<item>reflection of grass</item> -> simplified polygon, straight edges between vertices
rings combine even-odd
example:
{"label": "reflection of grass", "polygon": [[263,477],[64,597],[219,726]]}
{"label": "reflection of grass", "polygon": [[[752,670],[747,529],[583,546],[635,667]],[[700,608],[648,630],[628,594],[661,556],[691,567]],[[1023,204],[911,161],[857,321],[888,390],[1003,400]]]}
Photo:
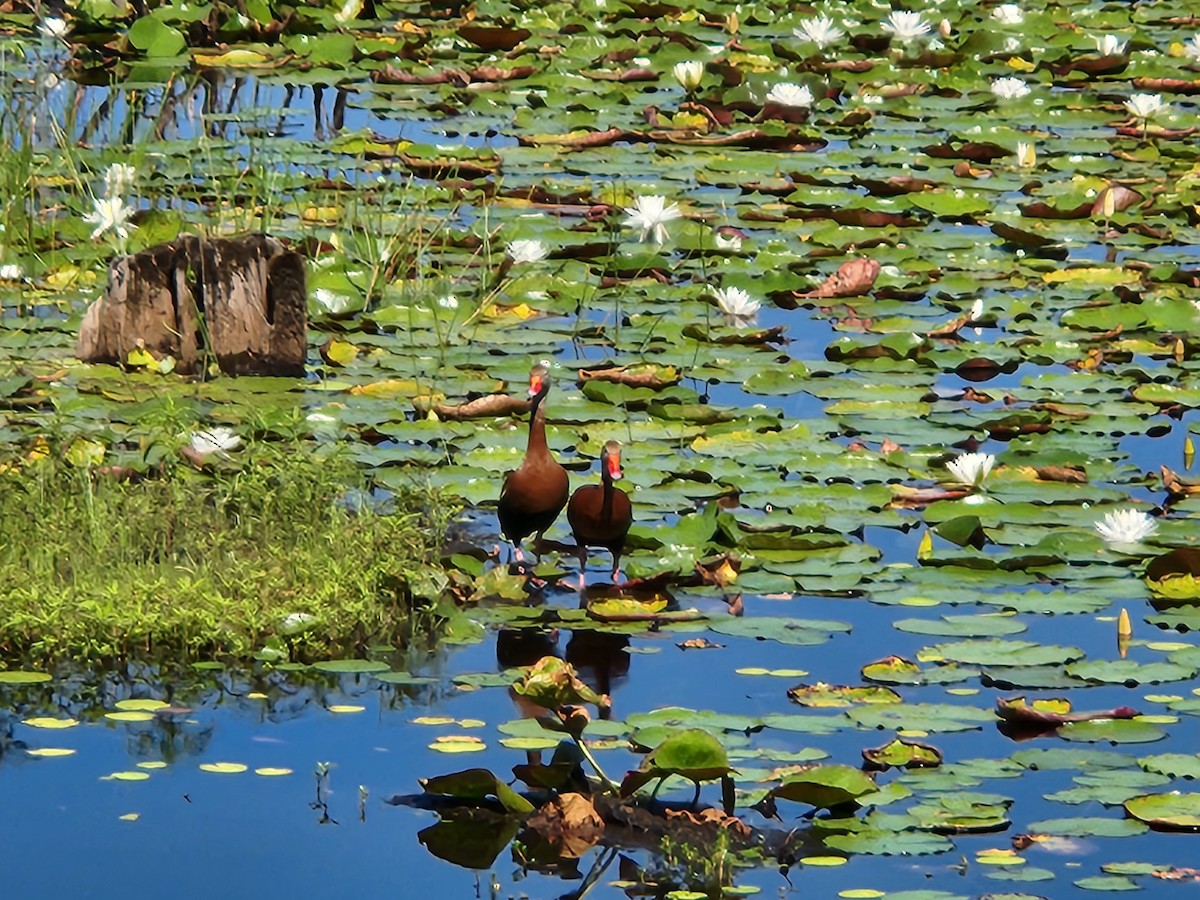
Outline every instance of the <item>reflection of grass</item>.
{"label": "reflection of grass", "polygon": [[[415,495],[396,497],[394,511],[385,515],[347,510],[363,480],[348,463],[316,457],[299,445],[276,450],[260,444],[214,474],[203,474],[174,463],[139,481],[122,480],[68,464],[55,454],[0,474],[0,652],[112,656],[166,648],[178,652],[247,654],[270,644],[292,643],[294,651],[330,654],[333,640],[345,654],[369,639],[403,640],[430,627],[433,601],[413,597],[426,592],[408,586],[432,581],[427,563],[438,548],[444,522]],[[302,634],[278,638],[283,618],[296,612],[316,618]]]}

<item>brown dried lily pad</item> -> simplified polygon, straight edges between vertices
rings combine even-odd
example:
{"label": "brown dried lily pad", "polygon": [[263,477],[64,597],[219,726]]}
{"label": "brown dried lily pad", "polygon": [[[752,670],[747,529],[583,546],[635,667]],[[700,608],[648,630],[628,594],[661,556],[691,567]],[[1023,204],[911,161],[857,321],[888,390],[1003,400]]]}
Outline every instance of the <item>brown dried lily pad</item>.
{"label": "brown dried lily pad", "polygon": [[671,386],[679,382],[682,376],[675,367],[652,364],[638,364],[625,366],[608,366],[601,368],[579,370],[578,377],[581,382],[594,381],[606,381],[633,387],[648,388],[658,390]]}
{"label": "brown dried lily pad", "polygon": [[566,793],[554,798],[530,816],[526,825],[555,849],[562,858],[578,859],[600,840],[605,830],[604,820],[597,812],[591,800],[579,793]]}
{"label": "brown dried lily pad", "polygon": [[426,413],[431,411],[444,420],[461,420],[486,417],[496,417],[528,413],[530,408],[530,401],[526,398],[521,398],[506,394],[489,394],[458,405],[451,405],[440,403],[431,404],[421,398],[414,399],[414,406],[419,412]]}
{"label": "brown dried lily pad", "polygon": [[860,258],[849,261],[843,264],[817,288],[807,292],[794,292],[798,298],[809,299],[823,299],[864,295],[871,289],[881,270],[881,265],[877,260]]}

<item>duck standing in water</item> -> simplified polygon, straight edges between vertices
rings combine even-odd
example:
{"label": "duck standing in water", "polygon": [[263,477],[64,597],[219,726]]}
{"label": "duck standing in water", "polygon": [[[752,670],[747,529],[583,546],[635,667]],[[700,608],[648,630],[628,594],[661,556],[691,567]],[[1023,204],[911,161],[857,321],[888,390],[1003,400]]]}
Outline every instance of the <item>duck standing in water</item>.
{"label": "duck standing in water", "polygon": [[544,361],[532,367],[529,380],[529,397],[532,403],[527,448],[520,466],[505,477],[499,499],[498,515],[501,531],[513,543],[517,561],[522,563],[521,541],[531,534],[536,534],[534,552],[539,555],[543,533],[553,524],[567,502],[569,494],[568,472],[552,457],[547,445],[545,427],[546,414],[544,402],[550,387],[549,363]]}
{"label": "duck standing in water", "polygon": [[567,510],[567,515],[578,549],[581,567],[580,589],[584,589],[584,574],[588,546],[606,548],[613,556],[612,576],[614,584],[619,582],[619,563],[626,537],[633,520],[631,503],[627,494],[613,483],[622,477],[620,464],[621,444],[615,441],[608,441],[601,452],[601,485],[592,484],[578,488],[571,497]]}

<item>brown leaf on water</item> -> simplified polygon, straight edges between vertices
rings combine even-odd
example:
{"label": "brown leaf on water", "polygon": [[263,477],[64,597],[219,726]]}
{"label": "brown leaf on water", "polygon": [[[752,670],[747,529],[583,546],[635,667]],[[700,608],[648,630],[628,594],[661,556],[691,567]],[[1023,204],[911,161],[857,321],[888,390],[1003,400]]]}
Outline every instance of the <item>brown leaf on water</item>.
{"label": "brown leaf on water", "polygon": [[1200,493],[1200,484],[1193,480],[1184,478],[1164,464],[1161,468],[1161,475],[1163,486],[1173,500]]}
{"label": "brown leaf on water", "polygon": [[665,810],[664,815],[669,822],[682,822],[699,827],[715,827],[721,829],[726,829],[743,838],[749,838],[753,832],[747,824],[736,816],[729,815],[715,808],[707,808],[698,812],[669,809]]}
{"label": "brown leaf on water", "polygon": [[1086,470],[1082,467],[1074,466],[1044,466],[1034,468],[1038,480],[1077,484],[1087,484]]}
{"label": "brown leaf on water", "polygon": [[903,508],[914,509],[921,508],[936,501],[961,499],[971,492],[969,488],[947,488],[938,486],[926,488],[911,488],[904,485],[892,485],[893,499],[888,505],[891,508]]}
{"label": "brown leaf on water", "polygon": [[672,366],[662,366],[654,364],[637,364],[626,366],[608,366],[601,368],[579,370],[578,377],[581,382],[594,381],[606,381],[634,387],[642,387],[657,390],[677,384],[681,377],[678,369]]}
{"label": "brown leaf on water", "polygon": [[877,260],[860,258],[848,261],[842,265],[817,288],[804,293],[796,292],[797,297],[808,299],[817,299],[865,295],[873,285],[881,270],[881,266]]}
{"label": "brown leaf on water", "polygon": [[[1167,140],[1178,140],[1190,137],[1197,132],[1197,127],[1193,126],[1181,129],[1172,129],[1151,125],[1146,132],[1148,137]],[[1139,138],[1143,137],[1143,127],[1139,124],[1122,125],[1116,128],[1117,133],[1123,136]]]}
{"label": "brown leaf on water", "polygon": [[491,394],[457,405],[450,405],[439,403],[433,404],[432,409],[438,417],[444,420],[461,420],[485,417],[495,417],[527,413],[531,407],[528,399],[505,394]]}
{"label": "brown leaf on water", "polygon": [[693,638],[681,642],[677,642],[676,646],[682,650],[694,650],[723,649],[725,645],[712,642],[704,638]]}
{"label": "brown leaf on water", "polygon": [[577,793],[566,793],[555,798],[531,815],[527,822],[528,827],[536,832],[548,843],[557,849],[563,858],[578,859],[600,840],[605,830],[604,822],[589,798]]}
{"label": "brown leaf on water", "polygon": [[1200,94],[1200,80],[1194,81],[1172,78],[1137,77],[1133,79],[1133,85],[1135,89],[1146,91],[1173,93],[1188,95]]}
{"label": "brown leaf on water", "polygon": [[1020,725],[1033,726],[1049,726],[1056,727],[1063,724],[1095,720],[1122,719],[1131,719],[1141,714],[1127,705],[1113,709],[1078,713],[1071,713],[1069,701],[1059,698],[1041,698],[1033,702],[1037,705],[1027,704],[1023,696],[1009,698],[998,698],[996,702],[996,712],[998,717],[1004,721]]}
{"label": "brown leaf on water", "polygon": [[491,52],[499,50],[504,51],[511,51],[531,36],[532,32],[526,29],[509,27],[493,27],[477,24],[464,24],[457,29],[458,36],[485,51]]}

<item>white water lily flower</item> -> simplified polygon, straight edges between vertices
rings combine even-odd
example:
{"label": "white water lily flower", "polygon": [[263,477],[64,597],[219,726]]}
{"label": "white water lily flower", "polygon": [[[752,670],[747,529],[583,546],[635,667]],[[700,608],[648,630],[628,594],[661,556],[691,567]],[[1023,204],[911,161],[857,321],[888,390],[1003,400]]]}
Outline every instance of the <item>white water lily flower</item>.
{"label": "white water lily flower", "polygon": [[1017,4],[1005,3],[995,8],[991,14],[992,18],[1003,24],[1021,24],[1024,20],[1024,15],[1022,10]]}
{"label": "white water lily flower", "polygon": [[52,39],[65,39],[68,32],[68,26],[65,20],[60,17],[48,17],[41,22],[38,27],[38,31],[43,35]]}
{"label": "white water lily flower", "polygon": [[1191,36],[1193,37],[1183,45],[1185,56],[1190,59],[1196,60],[1200,60],[1200,34]]}
{"label": "white water lily flower", "polygon": [[668,235],[665,223],[681,217],[682,213],[676,203],[667,204],[665,196],[660,195],[644,195],[636,198],[633,207],[623,209],[629,214],[623,225],[639,228],[641,232],[639,240],[644,242],[650,236],[656,244],[662,244]]}
{"label": "white water lily flower", "polygon": [[135,227],[129,221],[133,211],[120,196],[99,198],[94,200],[94,211],[83,217],[85,221],[96,226],[90,236],[94,239],[110,230],[115,232],[120,239],[124,240],[128,238],[130,230]]}
{"label": "white water lily flower", "polygon": [[336,315],[343,313],[351,306],[353,299],[348,295],[323,288],[319,288],[314,291],[314,298],[322,310],[327,314]]}
{"label": "white water lily flower", "polygon": [[1149,119],[1165,111],[1169,106],[1163,102],[1160,94],[1138,93],[1132,95],[1129,100],[1125,102],[1124,107],[1135,117],[1141,119]]}
{"label": "white water lily flower", "polygon": [[766,96],[766,102],[791,107],[808,107],[813,104],[814,98],[811,89],[806,86],[787,82],[774,85]]}
{"label": "white water lily flower", "polygon": [[823,49],[839,40],[844,36],[844,32],[835,26],[833,20],[826,16],[800,20],[800,28],[794,30],[793,34],[799,40],[815,43],[818,49]]}
{"label": "white water lily flower", "polygon": [[217,452],[224,452],[235,449],[241,444],[241,438],[229,428],[222,426],[217,426],[205,431],[193,432],[190,436],[190,447],[196,454],[205,455]]}
{"label": "white water lily flower", "polygon": [[976,298],[968,312],[969,319],[972,321],[978,321],[982,316],[985,308],[982,298]]}
{"label": "white water lily flower", "polygon": [[745,319],[754,316],[759,310],[761,306],[760,302],[751,298],[747,291],[736,287],[714,289],[713,293],[717,300],[719,306],[724,313],[734,318]]}
{"label": "white water lily flower", "polygon": [[1136,543],[1152,535],[1157,531],[1158,523],[1154,518],[1141,511],[1133,509],[1122,509],[1106,513],[1102,521],[1095,523],[1094,527],[1102,539],[1107,543],[1120,544]]}
{"label": "white water lily flower", "polygon": [[1037,159],[1036,146],[1029,142],[1018,141],[1016,150],[1018,165],[1023,168],[1032,168],[1036,166]]}
{"label": "white water lily flower", "polygon": [[521,264],[537,262],[545,258],[548,254],[548,249],[542,241],[534,239],[520,239],[507,243],[506,248],[506,253],[512,260],[514,264]]}
{"label": "white water lily flower", "polygon": [[689,93],[695,90],[701,83],[704,72],[704,63],[697,60],[676,63],[673,67],[672,73],[679,84]]}
{"label": "white water lily flower", "polygon": [[363,0],[344,0],[334,13],[334,20],[340,24],[345,24],[356,19],[362,10],[363,6]]}
{"label": "white water lily flower", "polygon": [[992,93],[1001,100],[1019,99],[1029,94],[1031,90],[1027,84],[1019,78],[1013,77],[1001,77],[992,82],[991,87]]}
{"label": "white water lily flower", "polygon": [[132,187],[136,176],[136,169],[133,165],[122,163],[114,163],[106,169],[104,176],[106,195],[110,197],[124,196]]}
{"label": "white water lily flower", "polygon": [[24,271],[19,264],[9,263],[0,265],[0,281],[4,281],[13,282],[22,281],[24,277]]}
{"label": "white water lily flower", "polygon": [[727,234],[719,230],[715,232],[714,239],[716,249],[736,252],[741,250],[743,242],[743,237],[735,232]]}
{"label": "white water lily flower", "polygon": [[947,468],[959,483],[975,486],[980,486],[990,473],[995,462],[995,458],[992,454],[980,453],[969,453],[947,463]]}
{"label": "white water lily flower", "polygon": [[907,42],[928,34],[931,28],[930,24],[924,20],[919,13],[898,10],[892,12],[884,21],[881,26],[883,30],[890,33],[901,42]]}
{"label": "white water lily flower", "polygon": [[1128,42],[1120,40],[1116,35],[1108,34],[1099,36],[1093,36],[1097,51],[1102,56],[1117,56],[1123,53]]}
{"label": "white water lily flower", "polygon": [[436,302],[439,307],[450,310],[456,310],[459,306],[459,300],[455,295],[451,294],[439,298]]}

